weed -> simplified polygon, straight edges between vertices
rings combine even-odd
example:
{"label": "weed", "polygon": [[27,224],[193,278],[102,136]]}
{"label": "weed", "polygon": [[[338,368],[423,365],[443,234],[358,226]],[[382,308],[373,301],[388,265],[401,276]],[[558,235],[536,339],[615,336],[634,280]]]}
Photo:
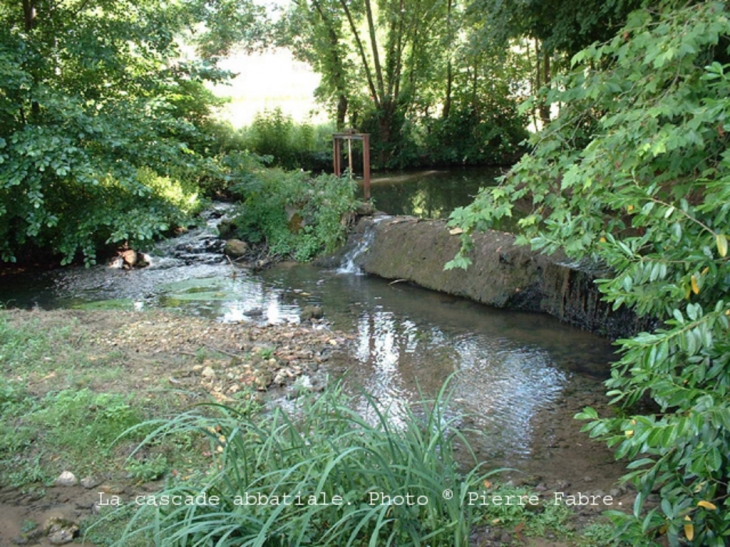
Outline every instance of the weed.
{"label": "weed", "polygon": [[271,359],[274,355],[274,349],[272,348],[263,348],[259,351],[259,355],[264,359]]}
{"label": "weed", "polygon": [[397,545],[466,546],[478,515],[466,501],[467,494],[489,476],[478,465],[468,473],[461,472],[454,456],[454,442],[469,446],[454,425],[458,418],[447,415],[449,397],[443,390],[437,400],[406,411],[401,427],[394,426],[388,411],[370,396],[365,396],[373,424],[351,409],[351,401],[338,389],[331,389],[317,398],[304,401],[302,415],[295,417],[279,409],[267,416],[247,417],[226,406],[212,405],[218,414],[209,418],[193,410],[167,422],[155,422],[159,426],[146,440],[151,443],[162,437],[192,430],[206,434],[219,457],[208,475],[199,479],[170,485],[157,499],[172,495],[217,497],[219,503],[139,508],[118,546],[140,535],[154,538],[155,544],[215,544],[220,546],[277,545]]}
{"label": "weed", "polygon": [[132,477],[137,480],[144,482],[154,481],[160,479],[169,469],[169,463],[166,457],[161,454],[159,454],[153,458],[149,458],[141,461],[130,459],[126,467]]}
{"label": "weed", "polygon": [[25,534],[26,533],[30,532],[36,529],[39,525],[38,523],[32,520],[25,520],[21,525],[21,532]]}
{"label": "weed", "polygon": [[580,545],[587,547],[608,547],[616,544],[614,538],[615,527],[609,524],[601,523],[593,523],[585,528],[582,532],[581,535]]}
{"label": "weed", "polygon": [[245,199],[234,222],[238,229],[238,235],[252,244],[266,243],[272,254],[291,257],[299,261],[308,261],[321,252],[332,252],[342,243],[346,234],[348,215],[356,208],[355,184],[349,180],[328,175],[313,177],[303,172],[287,172],[276,169],[260,171],[233,188]]}

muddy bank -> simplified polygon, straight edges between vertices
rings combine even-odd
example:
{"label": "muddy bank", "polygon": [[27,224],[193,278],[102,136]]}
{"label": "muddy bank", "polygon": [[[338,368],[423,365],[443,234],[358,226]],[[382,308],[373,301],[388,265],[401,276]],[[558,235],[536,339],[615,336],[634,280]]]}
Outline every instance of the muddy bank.
{"label": "muddy bank", "polygon": [[466,298],[498,308],[547,313],[567,323],[607,337],[616,338],[628,336],[647,325],[628,310],[612,311],[610,306],[603,301],[593,280],[608,276],[611,272],[575,263],[560,254],[546,256],[514,243],[516,238],[507,232],[489,231],[474,235],[474,250],[469,254],[474,264],[467,270],[444,271],[443,265],[454,257],[460,246],[459,236],[450,234],[445,221],[416,219],[412,217],[363,217],[341,255],[349,254],[354,264],[367,273],[390,279],[408,281],[426,288]]}

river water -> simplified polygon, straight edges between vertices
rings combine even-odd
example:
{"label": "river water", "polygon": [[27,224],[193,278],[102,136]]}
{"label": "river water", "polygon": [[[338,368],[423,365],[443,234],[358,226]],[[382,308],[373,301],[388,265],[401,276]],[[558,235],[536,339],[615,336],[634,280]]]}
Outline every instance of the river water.
{"label": "river water", "polygon": [[[481,457],[536,473],[546,465],[578,467],[583,443],[570,439],[580,427],[568,423],[577,406],[569,404],[577,393],[599,393],[613,355],[609,341],[565,325],[547,315],[502,311],[443,294],[358,274],[347,269],[325,270],[308,265],[284,264],[258,274],[232,266],[220,253],[221,242],[215,236],[216,219],[228,209],[221,205],[208,221],[208,226],[161,244],[152,251],[152,266],[134,271],[116,270],[105,267],[73,268],[13,278],[6,276],[0,289],[0,302],[10,306],[52,308],[62,307],[139,309],[172,308],[222,321],[298,322],[301,309],[308,305],[321,305],[331,327],[357,335],[345,367],[349,384],[361,386],[395,409],[419,398],[419,392],[432,396],[453,373],[454,404],[471,415],[469,426],[485,433],[476,444]],[[575,474],[586,475],[595,464],[596,454],[587,454]],[[601,465],[609,465],[610,456],[600,453]],[[569,454],[572,463],[559,460]]]}
{"label": "river water", "polygon": [[393,215],[410,215],[422,218],[447,218],[455,208],[465,206],[471,203],[480,188],[496,184],[496,179],[505,171],[501,168],[466,167],[461,169],[437,170],[410,172],[382,173],[373,176],[371,190],[374,203],[377,209]]}

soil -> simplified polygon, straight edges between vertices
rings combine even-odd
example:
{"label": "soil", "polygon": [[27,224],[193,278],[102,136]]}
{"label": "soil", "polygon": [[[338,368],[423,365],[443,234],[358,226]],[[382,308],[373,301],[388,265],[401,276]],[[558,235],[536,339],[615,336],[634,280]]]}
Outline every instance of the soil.
{"label": "soil", "polygon": [[[161,311],[137,312],[63,310],[59,311],[2,311],[13,327],[45,330],[71,325],[79,341],[91,342],[104,366],[109,366],[110,360],[124,371],[112,380],[92,382],[89,389],[124,393],[149,391],[152,385],[186,392],[185,405],[196,398],[227,402],[245,387],[251,387],[268,400],[279,400],[297,386],[317,391],[323,389],[328,373],[337,376],[349,367],[348,353],[352,335],[331,330],[315,319],[301,324],[259,326],[251,323],[223,323]],[[567,494],[614,495],[613,503],[578,507],[571,526],[578,529],[593,521],[605,509],[631,508],[632,492],[614,485],[625,468],[615,462],[610,452],[601,443],[591,443],[572,416],[586,405],[606,406],[601,392],[576,390],[559,401],[547,412],[558,412],[565,420],[536,420],[534,457],[526,473],[504,477],[515,484],[529,486],[544,500],[551,500],[557,490]],[[125,499],[158,488],[155,484],[136,484],[122,477],[101,477],[90,489],[79,486],[53,486],[27,493],[7,488],[0,490],[0,547],[18,544],[51,545],[44,533],[26,534],[27,540],[22,540],[22,523],[32,520],[42,525],[55,517],[77,523],[99,511],[100,493]],[[534,547],[564,547],[574,544],[555,537],[523,538],[519,530],[504,530],[496,526],[476,531],[472,544],[484,547],[507,545],[528,545]],[[38,396],[59,388],[60,377],[47,371],[26,377],[28,392]]]}

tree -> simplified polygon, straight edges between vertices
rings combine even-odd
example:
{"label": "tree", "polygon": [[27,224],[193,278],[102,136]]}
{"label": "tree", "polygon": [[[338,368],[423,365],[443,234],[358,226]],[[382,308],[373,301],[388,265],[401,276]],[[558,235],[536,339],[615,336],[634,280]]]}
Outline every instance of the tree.
{"label": "tree", "polygon": [[300,60],[307,62],[322,76],[322,81],[316,93],[321,101],[335,103],[335,121],[337,129],[344,129],[347,113],[356,87],[351,80],[354,69],[352,62],[348,58],[348,52],[343,20],[337,0],[294,0],[291,9],[283,20],[279,33],[279,45],[289,47]]}
{"label": "tree", "polygon": [[[198,39],[203,51],[214,55],[229,43],[217,39],[217,48],[210,47],[212,38],[224,34],[233,40],[251,32],[256,11],[247,3],[182,0],[164,3],[154,0],[71,0],[60,2],[41,0],[0,0],[0,181],[0,255],[3,261],[15,260],[16,254],[30,246],[58,251],[66,264],[80,252],[91,262],[98,244],[146,241],[182,220],[184,212],[194,204],[196,192],[195,180],[206,161],[190,147],[200,136],[200,125],[209,113],[201,82],[227,77],[215,67],[215,57],[192,62],[182,61],[178,37],[207,20],[206,30],[189,39]],[[228,13],[228,24],[236,12],[249,26],[228,32],[218,23],[221,11]]]}
{"label": "tree", "polygon": [[[617,307],[626,306],[657,319],[658,328],[621,341],[622,357],[614,366],[607,385],[620,413],[616,418],[601,419],[589,408],[579,416],[592,421],[584,428],[616,448],[617,456],[632,459],[625,480],[632,480],[639,491],[633,514],[613,513],[618,537],[634,545],[658,545],[666,534],[671,545],[723,546],[730,533],[730,346],[730,279],[727,274],[730,201],[730,154],[728,150],[730,63],[730,12],[725,2],[681,3],[667,2],[658,9],[633,11],[623,29],[608,43],[587,47],[572,58],[573,71],[553,87],[548,100],[563,104],[559,117],[533,139],[534,151],[519,162],[499,187],[483,190],[471,206],[454,212],[451,223],[471,232],[512,213],[515,200],[530,200],[533,212],[520,220],[520,242],[548,252],[562,249],[574,259],[590,257],[612,267],[615,276],[598,282],[605,299]],[[643,503],[654,490],[662,496],[660,506],[647,510]],[[464,249],[449,266],[468,266],[468,240]]]}
{"label": "tree", "polygon": [[[375,160],[381,166],[401,166],[418,162],[420,152],[433,158],[432,142],[441,135],[454,141],[467,136],[472,149],[486,148],[490,137],[485,127],[501,117],[510,124],[518,126],[523,120],[516,115],[514,91],[507,81],[514,64],[510,61],[508,70],[502,70],[502,60],[511,56],[503,49],[497,54],[491,44],[484,45],[473,40],[475,29],[484,23],[477,17],[467,18],[467,2],[456,0],[298,0],[293,2],[285,20],[282,44],[292,46],[301,58],[311,63],[324,76],[318,93],[337,113],[337,126],[342,127],[347,116],[350,125],[372,134]],[[449,143],[449,153],[435,157],[433,163],[474,163],[485,160],[490,154],[458,154]],[[511,130],[502,132],[506,139],[519,142],[525,135]],[[452,120],[458,127],[446,122],[456,112]]]}
{"label": "tree", "polygon": [[[472,14],[489,14],[481,30],[481,40],[506,47],[510,40],[527,38],[526,49],[533,65],[532,87],[535,91],[550,84],[556,64],[560,67],[565,65],[567,60],[579,51],[593,43],[606,41],[624,24],[629,13],[643,4],[642,0],[591,0],[578,2],[567,0],[523,0],[512,2],[500,0],[474,0],[469,7]],[[543,124],[550,123],[550,111],[545,101],[538,101],[536,106]]]}

